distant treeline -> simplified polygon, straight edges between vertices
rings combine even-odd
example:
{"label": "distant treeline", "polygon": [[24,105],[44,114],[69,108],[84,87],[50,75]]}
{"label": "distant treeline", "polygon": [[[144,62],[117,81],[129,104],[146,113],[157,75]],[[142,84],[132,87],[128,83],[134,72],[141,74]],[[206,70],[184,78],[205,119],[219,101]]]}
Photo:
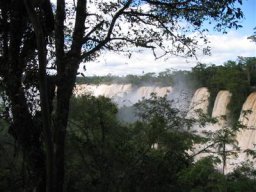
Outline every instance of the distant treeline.
{"label": "distant treeline", "polygon": [[158,73],[159,74],[153,73],[146,73],[142,75],[137,75],[117,76],[110,75],[102,76],[97,76],[81,77],[77,77],[77,83],[80,84],[103,84],[101,83],[108,84],[116,83],[119,84],[129,84],[138,85],[152,84],[157,85],[168,86],[173,85],[173,73],[171,70],[167,69],[166,71]]}
{"label": "distant treeline", "polygon": [[211,93],[210,102],[209,113],[211,113],[213,107],[214,101],[217,95],[218,91],[223,90],[228,90],[233,94],[229,107],[234,119],[238,119],[242,105],[249,93],[256,90],[256,57],[238,57],[237,61],[228,61],[222,65],[218,66],[214,64],[207,65],[207,64],[200,63],[193,67],[191,71],[175,71],[168,69],[162,72],[158,73],[148,73],[141,75],[129,75],[122,77],[109,75],[105,76],[79,77],[77,79],[77,84],[100,84],[104,83],[106,84],[117,83],[119,84],[130,83],[137,86],[144,85],[174,86],[186,85],[186,86],[193,90],[195,90],[200,87],[207,87]]}

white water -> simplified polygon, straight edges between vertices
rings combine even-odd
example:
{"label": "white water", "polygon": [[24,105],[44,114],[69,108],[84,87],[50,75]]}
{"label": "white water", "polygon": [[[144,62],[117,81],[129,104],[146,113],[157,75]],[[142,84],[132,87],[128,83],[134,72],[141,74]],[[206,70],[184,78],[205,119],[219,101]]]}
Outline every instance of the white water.
{"label": "white water", "polygon": [[[243,129],[238,132],[237,136],[237,140],[239,143],[239,144],[241,151],[243,151],[247,149],[254,149],[255,151],[256,137],[256,92],[254,92],[249,95],[242,108],[242,112],[241,112],[239,120],[242,125],[245,126]],[[246,159],[248,158],[246,157],[245,157]]]}
{"label": "white water", "polygon": [[76,96],[90,93],[91,94],[96,97],[100,96],[104,96],[110,98],[116,103],[120,106],[127,105],[125,106],[130,106],[134,104],[143,98],[149,98],[151,94],[152,93],[156,93],[157,96],[162,97],[166,95],[169,95],[172,91],[172,87],[168,87],[148,86],[140,86],[142,87],[133,86],[130,84],[114,84],[106,85],[108,84],[92,85],[88,85],[84,84],[82,85],[77,85],[75,88],[74,93]]}
{"label": "white water", "polygon": [[205,87],[204,87],[197,89],[196,92],[195,92],[190,104],[189,111],[187,115],[188,118],[195,118],[195,119],[199,118],[200,114],[201,113],[206,114],[208,109],[209,104],[209,100],[210,94],[207,88]]}
{"label": "white water", "polygon": [[212,113],[212,117],[217,119],[218,121],[218,126],[225,126],[226,122],[227,124],[227,120],[229,112],[229,111],[227,107],[230,101],[232,95],[229,91],[225,90],[220,90],[222,91],[219,91],[215,100],[213,109]]}

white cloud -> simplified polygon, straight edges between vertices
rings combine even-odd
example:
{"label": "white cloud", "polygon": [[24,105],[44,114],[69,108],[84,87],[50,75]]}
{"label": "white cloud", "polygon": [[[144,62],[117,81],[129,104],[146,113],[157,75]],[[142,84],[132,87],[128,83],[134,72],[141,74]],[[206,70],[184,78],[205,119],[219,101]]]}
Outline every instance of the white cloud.
{"label": "white cloud", "polygon": [[115,75],[138,74],[142,74],[142,72],[159,72],[164,70],[168,68],[181,69],[185,69],[187,70],[194,66],[199,62],[206,63],[210,63],[220,65],[229,60],[236,60],[237,56],[252,57],[256,56],[256,44],[247,39],[247,36],[242,36],[237,32],[232,32],[225,35],[221,34],[217,35],[207,35],[210,42],[212,56],[198,55],[198,61],[194,58],[183,58],[179,57],[171,56],[166,60],[162,59],[155,60],[153,55],[150,50],[145,50],[141,53],[134,53],[130,59],[120,54],[111,52],[107,52],[103,54],[94,62],[86,63],[87,72],[84,74],[89,75],[102,75],[111,74]]}
{"label": "white cloud", "polygon": [[204,56],[200,56],[201,62],[208,63],[213,63],[219,65],[228,60],[236,60],[237,56],[251,57],[255,57],[256,55],[256,44],[247,39],[248,36],[242,36],[237,33],[231,32],[230,34],[224,35],[211,35],[209,36],[209,40],[211,41],[210,45],[212,48],[212,56],[208,57]]}

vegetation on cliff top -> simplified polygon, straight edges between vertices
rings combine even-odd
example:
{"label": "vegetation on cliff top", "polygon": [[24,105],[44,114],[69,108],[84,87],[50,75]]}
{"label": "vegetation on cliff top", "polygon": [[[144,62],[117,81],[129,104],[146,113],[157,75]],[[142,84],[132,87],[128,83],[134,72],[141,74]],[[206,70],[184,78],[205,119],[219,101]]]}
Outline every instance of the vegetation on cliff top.
{"label": "vegetation on cliff top", "polygon": [[200,63],[194,67],[193,67],[191,71],[177,71],[167,70],[158,74],[154,73],[148,73],[141,75],[129,75],[122,77],[109,75],[105,76],[79,77],[77,79],[77,83],[80,84],[86,83],[87,84],[109,84],[114,83],[123,84],[130,83],[134,85],[140,86],[147,85],[170,86],[180,86],[180,84],[185,85],[184,89],[188,88],[195,91],[198,88],[203,87],[207,87],[211,94],[210,98],[209,115],[211,113],[215,99],[219,90],[229,90],[232,94],[231,102],[228,106],[231,112],[232,120],[237,120],[240,114],[242,106],[250,92],[255,91],[256,89],[256,57],[238,57],[237,61],[228,61],[222,65],[219,66],[212,64],[209,65]]}

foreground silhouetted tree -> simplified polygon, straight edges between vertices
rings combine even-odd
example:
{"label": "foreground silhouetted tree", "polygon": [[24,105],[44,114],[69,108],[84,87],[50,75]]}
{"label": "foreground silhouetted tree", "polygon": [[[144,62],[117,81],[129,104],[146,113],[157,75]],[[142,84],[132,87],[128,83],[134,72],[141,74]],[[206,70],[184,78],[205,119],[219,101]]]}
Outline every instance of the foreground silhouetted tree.
{"label": "foreground silhouetted tree", "polygon": [[254,29],[254,34],[248,37],[248,40],[249,38],[252,42],[256,42],[256,26]]}
{"label": "foreground silhouetted tree", "polygon": [[[69,3],[64,0],[58,0],[56,5],[52,6],[49,0],[32,1],[28,0],[15,0],[11,1],[1,0],[0,5],[0,62],[1,90],[7,98],[4,118],[10,123],[9,132],[15,139],[22,150],[26,163],[31,186],[26,191],[52,191],[59,192],[63,191],[64,175],[64,160],[66,129],[69,112],[69,104],[75,82],[78,69],[80,63],[95,59],[103,50],[121,51],[130,54],[129,46],[133,46],[151,49],[156,58],[170,54],[188,56],[194,56],[198,47],[198,41],[200,37],[207,42],[203,32],[208,30],[203,27],[204,22],[214,22],[216,30],[225,32],[225,28],[239,28],[238,21],[243,15],[240,9],[236,7],[236,2],[242,4],[242,0],[221,0],[217,1],[207,0],[182,0],[176,1],[154,0],[135,0],[113,1],[96,0],[92,1],[86,0],[79,0]],[[203,49],[204,54],[209,54],[209,47]],[[40,98],[36,97],[37,93]]]}

